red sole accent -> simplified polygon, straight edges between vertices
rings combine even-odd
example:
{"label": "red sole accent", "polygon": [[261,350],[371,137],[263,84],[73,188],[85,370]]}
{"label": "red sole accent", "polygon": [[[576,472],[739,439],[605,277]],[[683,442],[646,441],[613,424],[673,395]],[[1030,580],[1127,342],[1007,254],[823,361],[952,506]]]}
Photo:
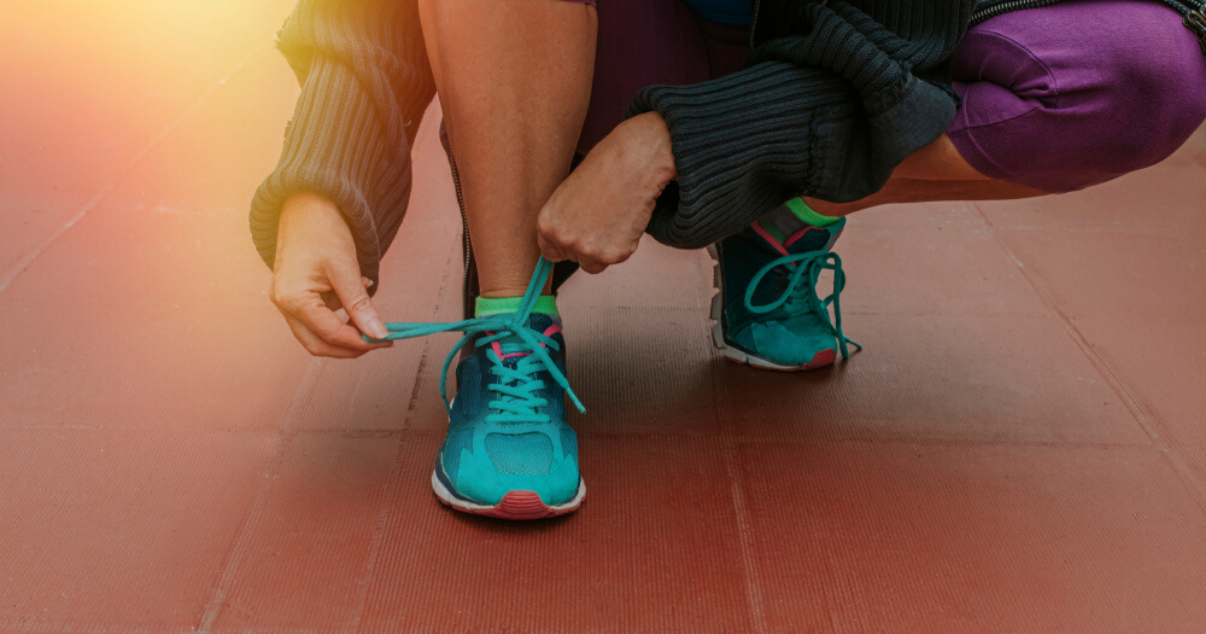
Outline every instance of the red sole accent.
{"label": "red sole accent", "polygon": [[580,507],[580,502],[572,507],[558,508],[551,508],[544,504],[536,492],[518,490],[508,492],[498,504],[492,508],[472,509],[457,507],[438,497],[442,503],[458,511],[500,519],[524,521],[550,518],[574,512]]}
{"label": "red sole accent", "polygon": [[749,365],[758,369],[775,371],[788,373],[793,372],[799,372],[815,370],[834,364],[836,361],[836,351],[832,350],[826,350],[817,354],[812,361],[800,367],[784,368],[774,368],[762,366],[754,366],[747,362],[735,360],[730,357],[725,357],[730,361],[738,365]]}

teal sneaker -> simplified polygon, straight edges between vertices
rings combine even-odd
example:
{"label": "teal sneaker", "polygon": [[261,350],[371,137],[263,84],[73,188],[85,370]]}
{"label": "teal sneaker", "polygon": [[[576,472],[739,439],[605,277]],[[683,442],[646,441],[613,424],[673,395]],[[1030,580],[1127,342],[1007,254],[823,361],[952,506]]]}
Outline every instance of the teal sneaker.
{"label": "teal sneaker", "polygon": [[[709,252],[716,261],[714,282],[719,292],[712,298],[713,342],[732,361],[760,368],[783,371],[811,370],[834,364],[839,350],[845,358],[849,356],[849,345],[861,346],[845,337],[841,323],[840,295],[846,283],[840,257],[830,250],[846,224],[844,218],[824,227],[806,225],[785,238],[766,223],[758,222],[710,247]],[[833,271],[833,293],[824,299],[818,298],[816,286],[823,271]]]}
{"label": "teal sneaker", "polygon": [[[514,312],[493,314],[451,324],[414,324],[386,323],[392,340],[455,330],[466,333],[444,363],[443,378],[461,347],[471,341],[476,349],[459,363],[456,371],[458,391],[449,408],[449,429],[436,461],[430,483],[440,501],[456,510],[511,520],[539,519],[565,514],[580,508],[586,491],[579,472],[577,436],[566,422],[565,396],[584,411],[565,378],[565,342],[552,300],[538,296],[551,267],[542,259],[526,295],[515,302]],[[441,392],[447,403],[445,378],[441,380]]]}
{"label": "teal sneaker", "polygon": [[509,519],[535,519],[567,513],[579,508],[586,490],[579,474],[576,433],[567,425],[563,391],[533,348],[543,348],[559,373],[564,374],[564,340],[559,317],[533,312],[526,323],[532,342],[513,334],[486,333],[476,343],[475,353],[462,361],[457,368],[458,393],[451,406],[449,431],[436,461],[431,483],[440,501],[459,510]]}

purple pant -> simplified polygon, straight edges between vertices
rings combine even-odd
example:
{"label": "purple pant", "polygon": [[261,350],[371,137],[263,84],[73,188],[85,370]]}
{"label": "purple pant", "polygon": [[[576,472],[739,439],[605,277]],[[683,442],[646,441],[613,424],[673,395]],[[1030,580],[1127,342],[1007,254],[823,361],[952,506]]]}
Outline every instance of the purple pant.
{"label": "purple pant", "polygon": [[[964,160],[988,177],[1051,192],[1075,191],[1157,163],[1179,148],[1206,118],[1206,60],[1194,34],[1181,25],[1181,15],[1160,3],[1147,0],[1068,0],[1052,6],[1001,15],[971,29],[955,54],[955,88],[964,100],[948,133]],[[701,21],[679,0],[603,0],[597,4],[599,31],[592,99],[578,148],[583,154],[620,122],[632,94],[647,84],[692,84],[736,71],[748,52],[747,31]]]}

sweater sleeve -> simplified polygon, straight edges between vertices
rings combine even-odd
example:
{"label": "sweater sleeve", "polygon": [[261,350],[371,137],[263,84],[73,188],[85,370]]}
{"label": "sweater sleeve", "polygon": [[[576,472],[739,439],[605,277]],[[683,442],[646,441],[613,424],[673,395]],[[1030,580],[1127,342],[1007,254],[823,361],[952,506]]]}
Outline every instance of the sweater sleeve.
{"label": "sweater sleeve", "polygon": [[970,0],[945,3],[957,8],[939,20],[931,2],[929,27],[908,40],[848,3],[808,4],[800,18],[808,22],[801,35],[774,39],[756,49],[741,72],[692,86],[651,86],[636,94],[628,115],[657,111],[669,127],[678,177],[659,197],[648,231],[659,241],[680,248],[698,248],[732,234],[793,197],[806,195],[836,202],[854,201],[880,190],[901,160],[943,134],[955,116],[955,102],[950,90],[920,79],[913,71],[933,71],[950,57],[970,15]]}
{"label": "sweater sleeve", "polygon": [[328,197],[338,205],[354,235],[362,274],[377,282],[380,259],[399,228],[411,191],[410,149],[423,114],[435,91],[414,0],[300,0],[278,35],[278,46],[299,79],[301,90],[277,166],[257,190],[251,203],[250,224],[253,240],[262,258],[271,268],[274,263],[279,215],[285,199],[298,192],[314,192]]}

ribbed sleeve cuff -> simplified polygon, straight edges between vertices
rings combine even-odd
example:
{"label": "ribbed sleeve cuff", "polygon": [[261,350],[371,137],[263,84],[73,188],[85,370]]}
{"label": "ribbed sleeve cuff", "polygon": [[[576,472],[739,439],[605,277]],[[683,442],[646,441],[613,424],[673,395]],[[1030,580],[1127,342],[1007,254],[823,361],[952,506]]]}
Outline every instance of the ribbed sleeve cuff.
{"label": "ribbed sleeve cuff", "polygon": [[286,136],[279,164],[258,189],[252,201],[250,223],[254,243],[262,258],[271,268],[274,264],[279,216],[285,200],[293,194],[311,192],[326,196],[338,205],[346,219],[355,239],[362,274],[377,282],[380,258],[399,228],[411,190],[409,142],[401,128],[391,130],[382,122],[370,96],[350,69],[332,58],[317,53],[313,59]]}
{"label": "ribbed sleeve cuff", "polygon": [[869,196],[882,188],[897,165],[911,154],[940,136],[955,118],[955,103],[944,90],[906,74],[902,83],[861,100],[844,79],[829,70],[770,61],[720,79],[685,87],[649,87],[636,95],[628,116],[657,110],[669,128],[678,176],[659,197],[647,231],[660,242],[679,248],[699,248],[733,234],[790,199],[804,194],[833,202],[849,202]]}
{"label": "ribbed sleeve cuff", "polygon": [[851,119],[852,91],[838,75],[822,69],[805,68],[782,62],[766,62],[719,79],[690,86],[653,86],[639,92],[630,106],[629,116],[655,110],[663,117],[670,132],[678,177],[659,197],[648,231],[659,241],[678,248],[699,248],[738,231],[753,220],[799,194],[805,185],[816,180],[825,149],[816,139],[817,122]]}
{"label": "ribbed sleeve cuff", "polygon": [[[928,48],[911,46],[854,7],[839,2],[838,10],[814,3],[803,7],[809,35],[774,39],[755,50],[742,72],[688,87],[653,86],[640,91],[629,108],[629,116],[657,110],[669,128],[678,175],[657,202],[648,231],[660,241],[679,248],[698,248],[734,233],[786,201],[802,194],[836,202],[847,202],[868,196],[882,188],[899,162],[943,133],[954,118],[955,105],[951,94],[910,74],[910,53],[925,58]],[[946,39],[936,38],[934,59],[941,59]]]}

